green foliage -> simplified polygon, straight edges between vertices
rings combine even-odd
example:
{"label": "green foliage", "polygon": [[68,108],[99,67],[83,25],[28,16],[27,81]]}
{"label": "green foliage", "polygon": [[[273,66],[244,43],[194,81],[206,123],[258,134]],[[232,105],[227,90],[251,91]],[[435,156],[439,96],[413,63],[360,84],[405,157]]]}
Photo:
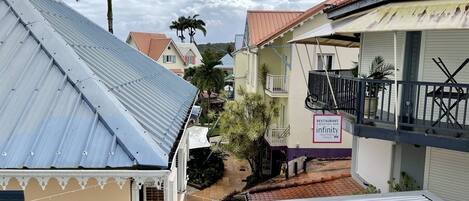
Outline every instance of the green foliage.
{"label": "green foliage", "polygon": [[184,71],[184,77],[182,77],[186,80],[190,81],[194,75],[196,71],[196,67],[190,67],[185,70]]}
{"label": "green foliage", "polygon": [[197,46],[200,52],[202,53],[208,50],[216,53],[218,58],[217,60],[220,60],[224,55],[228,53],[227,51],[230,49],[229,46],[233,47],[234,50],[234,43],[208,43],[206,44],[198,44]]}
{"label": "green foliage", "polygon": [[185,16],[181,16],[176,20],[171,22],[171,25],[168,27],[172,30],[175,30],[176,32],[176,34],[179,38],[181,42],[184,42],[185,38],[184,31],[188,28],[188,24],[189,22],[188,18],[184,17]]}
{"label": "green foliage", "polygon": [[381,56],[376,56],[373,60],[371,65],[369,75],[365,77],[369,79],[382,80],[387,79],[387,76],[393,75],[394,65],[389,63],[385,63],[385,61],[383,57]]}
{"label": "green foliage", "polygon": [[[220,63],[216,57],[215,53],[210,51],[206,51],[203,56],[202,65],[195,67],[195,71],[193,74],[191,81],[200,91],[202,93],[206,92],[209,96],[213,93],[217,93],[224,88],[224,74],[223,70],[214,67]],[[207,98],[207,104],[204,108],[204,112],[208,112],[210,107],[210,98]]]}
{"label": "green foliage", "polygon": [[199,15],[198,14],[194,14],[196,15],[190,16],[187,19],[187,27],[188,33],[190,37],[190,41],[191,43],[195,43],[195,41],[194,37],[197,31],[198,30],[202,31],[203,35],[206,36],[207,31],[205,27],[206,25],[204,21],[200,19],[198,19]]}
{"label": "green foliage", "polygon": [[399,192],[412,191],[421,190],[416,181],[410,176],[406,173],[405,172],[401,172],[401,177],[400,182],[396,182],[395,178],[393,178],[387,183],[389,184],[391,188],[391,192]]}
{"label": "green foliage", "polygon": [[374,194],[381,193],[381,190],[376,187],[373,185],[369,184],[365,190],[364,192],[356,193],[355,194],[355,195],[366,194]]}
{"label": "green foliage", "polygon": [[187,173],[189,177],[189,183],[193,185],[194,184],[200,188],[204,188],[209,186],[213,184],[219,180],[223,176],[224,170],[224,164],[223,160],[224,156],[222,152],[213,151],[209,148],[201,148],[195,149],[190,151],[190,159],[188,165]]}
{"label": "green foliage", "polygon": [[[380,56],[376,56],[372,62],[370,69],[369,75],[363,77],[370,79],[379,80],[383,80],[387,79],[387,76],[393,75],[394,65],[392,64],[385,63],[385,62],[384,58]],[[382,90],[386,90],[381,83],[368,83],[366,87],[367,96],[372,97],[377,97],[380,91]]]}
{"label": "green foliage", "polygon": [[272,119],[278,115],[278,108],[276,103],[272,101],[266,102],[259,94],[251,94],[241,91],[240,95],[244,97],[240,100],[226,102],[224,110],[220,116],[220,122],[221,136],[230,143],[223,146],[224,149],[232,153],[237,157],[247,159],[250,165],[254,175],[259,176],[261,168],[260,152],[262,151],[263,141],[263,135],[265,134]]}
{"label": "green foliage", "polygon": [[259,77],[261,84],[262,82],[262,87],[264,87],[264,89],[265,89],[267,77],[268,71],[267,65],[266,64],[262,64],[261,68],[260,69],[260,79]]}

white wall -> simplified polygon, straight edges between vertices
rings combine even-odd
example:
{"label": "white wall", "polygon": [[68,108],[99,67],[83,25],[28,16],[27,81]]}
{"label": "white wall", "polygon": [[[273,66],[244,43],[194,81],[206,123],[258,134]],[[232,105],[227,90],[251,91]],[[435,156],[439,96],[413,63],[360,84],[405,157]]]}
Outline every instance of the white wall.
{"label": "white wall", "polygon": [[[171,48],[166,48],[163,53],[157,61],[157,62],[168,69],[182,69],[182,71],[185,67],[184,60],[178,52],[176,48],[177,48],[172,41],[169,46]],[[176,62],[174,63],[164,63],[163,60],[163,56],[165,55],[175,55],[176,57]]]}
{"label": "white wall", "polygon": [[[289,82],[288,107],[290,130],[290,135],[288,139],[288,147],[293,148],[298,144],[302,148],[352,148],[352,135],[343,129],[343,142],[340,144],[312,144],[312,122],[313,112],[305,108],[305,100],[308,90],[307,83],[310,70],[317,70],[317,56],[320,52],[319,47],[314,45],[292,44],[291,51],[291,58],[292,66],[289,75]],[[339,69],[337,57],[343,69],[350,69],[354,67],[352,61],[358,62],[358,48],[345,48],[337,47],[338,57],[336,54],[333,65],[333,69]],[[306,22],[301,27],[294,29],[293,36],[295,37],[299,36],[316,28],[328,21],[325,16],[321,14]],[[335,54],[335,49],[331,46],[321,46],[322,53]]]}
{"label": "white wall", "polygon": [[356,173],[368,183],[373,185],[379,189],[384,193],[389,191],[389,186],[387,182],[390,180],[391,173],[393,145],[392,144],[393,142],[375,139],[358,138],[357,146],[353,147],[357,153]]}

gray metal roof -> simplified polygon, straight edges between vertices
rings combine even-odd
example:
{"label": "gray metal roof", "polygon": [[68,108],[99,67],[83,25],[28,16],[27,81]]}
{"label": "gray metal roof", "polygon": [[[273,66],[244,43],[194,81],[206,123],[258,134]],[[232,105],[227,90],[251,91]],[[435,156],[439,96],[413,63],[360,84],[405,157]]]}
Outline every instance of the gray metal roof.
{"label": "gray metal roof", "polygon": [[196,88],[124,43],[62,3],[50,0],[22,0],[18,1],[0,0],[0,71],[0,158],[0,168],[80,168],[131,167],[135,165],[166,167],[169,161],[168,156],[181,130],[197,92]]}
{"label": "gray metal roof", "polygon": [[232,56],[228,54],[227,54],[220,59],[220,60],[222,64],[215,66],[215,68],[228,69],[233,69],[234,67],[234,60]]}

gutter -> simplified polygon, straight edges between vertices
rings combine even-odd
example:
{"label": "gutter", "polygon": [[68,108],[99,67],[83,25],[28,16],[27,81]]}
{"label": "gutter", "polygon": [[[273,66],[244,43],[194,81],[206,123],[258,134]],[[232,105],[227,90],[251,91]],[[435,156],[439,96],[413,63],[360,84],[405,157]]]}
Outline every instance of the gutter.
{"label": "gutter", "polygon": [[187,139],[187,134],[186,130],[189,124],[190,118],[191,115],[194,107],[198,99],[199,91],[197,91],[195,98],[194,98],[192,106],[187,115],[187,119],[185,124],[183,128],[183,132],[179,139],[179,142],[177,146],[172,148],[175,148],[173,154],[172,158],[170,162],[171,166],[167,168],[170,170],[174,168],[176,163],[175,161],[177,160],[177,152],[181,146],[181,141],[185,140],[186,137]]}

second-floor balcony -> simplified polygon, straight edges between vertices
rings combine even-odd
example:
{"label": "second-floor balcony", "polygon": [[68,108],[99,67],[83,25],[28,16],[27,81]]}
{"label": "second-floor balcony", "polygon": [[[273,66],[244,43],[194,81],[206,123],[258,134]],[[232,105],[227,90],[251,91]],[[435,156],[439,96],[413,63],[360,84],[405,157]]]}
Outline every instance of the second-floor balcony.
{"label": "second-floor balcony", "polygon": [[285,128],[269,128],[267,132],[264,136],[265,140],[268,142],[271,147],[282,147],[287,146],[287,139],[290,133],[290,131],[289,126]]}
{"label": "second-floor balcony", "polygon": [[[431,82],[409,81],[398,81],[397,85],[393,80],[372,80],[329,74],[331,86],[329,86],[325,73],[312,71],[309,75],[309,87],[310,95],[308,103],[309,108],[315,110],[327,110],[332,112],[339,111],[354,123],[354,135],[408,143],[432,146],[464,151],[469,151],[469,84],[462,84]],[[334,102],[332,94],[335,94],[336,104]],[[399,96],[396,102],[396,92]]]}
{"label": "second-floor balcony", "polygon": [[270,96],[273,97],[288,97],[288,77],[285,75],[277,75],[267,74],[266,79],[265,93]]}

